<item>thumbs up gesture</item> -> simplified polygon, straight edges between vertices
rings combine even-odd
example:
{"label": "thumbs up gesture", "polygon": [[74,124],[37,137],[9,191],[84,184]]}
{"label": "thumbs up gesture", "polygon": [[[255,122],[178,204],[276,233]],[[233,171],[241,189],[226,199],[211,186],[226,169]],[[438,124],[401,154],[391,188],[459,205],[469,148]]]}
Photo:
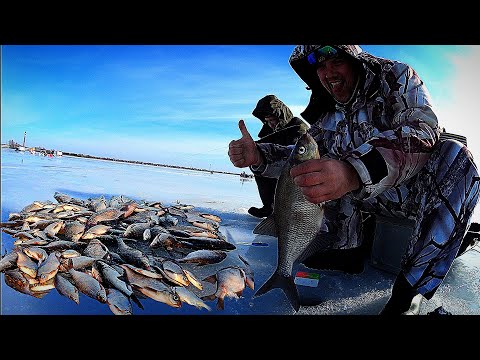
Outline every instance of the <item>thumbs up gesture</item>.
{"label": "thumbs up gesture", "polygon": [[247,129],[245,124],[243,120],[240,120],[238,124],[242,136],[240,139],[231,141],[229,144],[229,148],[228,153],[230,160],[235,167],[244,168],[253,165],[260,165],[262,161],[262,158],[258,149],[257,148],[255,143]]}

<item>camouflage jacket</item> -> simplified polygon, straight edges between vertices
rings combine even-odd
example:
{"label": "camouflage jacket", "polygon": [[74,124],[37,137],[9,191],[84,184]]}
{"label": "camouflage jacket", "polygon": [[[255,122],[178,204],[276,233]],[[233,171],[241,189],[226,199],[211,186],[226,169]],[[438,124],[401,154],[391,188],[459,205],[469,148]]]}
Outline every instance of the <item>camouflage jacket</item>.
{"label": "camouflage jacket", "polygon": [[[258,134],[259,139],[256,143],[263,143],[265,142],[283,145],[288,145],[295,144],[301,134],[302,134],[308,130],[309,126],[305,121],[297,117],[294,117],[290,109],[280,100],[274,95],[268,95],[259,100],[252,114],[264,124]],[[273,130],[266,122],[264,117],[268,115],[275,115],[279,120],[277,127]]]}
{"label": "camouflage jacket", "polygon": [[[440,134],[437,118],[432,108],[430,96],[426,87],[415,71],[407,64],[374,56],[363,51],[357,45],[335,45],[360,62],[363,70],[360,84],[352,100],[347,104],[336,103],[323,87],[318,79],[315,68],[309,64],[306,58],[309,53],[320,45],[299,45],[294,48],[289,61],[294,70],[312,91],[309,104],[301,115],[313,125],[309,131],[318,142],[320,151],[323,156],[347,161],[352,164],[358,173],[362,183],[360,189],[352,193],[355,198],[362,199],[373,197],[414,177],[427,161]],[[264,165],[258,168],[252,167],[253,173],[268,177],[278,177],[293,147],[288,147],[271,144],[257,144],[265,160]]]}

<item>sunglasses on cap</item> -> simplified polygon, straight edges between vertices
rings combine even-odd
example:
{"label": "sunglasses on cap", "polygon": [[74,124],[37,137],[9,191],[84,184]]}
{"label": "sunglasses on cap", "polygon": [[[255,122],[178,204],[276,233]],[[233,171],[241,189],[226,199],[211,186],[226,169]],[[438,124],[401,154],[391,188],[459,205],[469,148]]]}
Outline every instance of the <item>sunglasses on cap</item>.
{"label": "sunglasses on cap", "polygon": [[309,64],[314,65],[319,63],[325,60],[338,54],[337,50],[331,46],[327,45],[320,48],[316,49],[307,56],[307,61],[308,59]]}

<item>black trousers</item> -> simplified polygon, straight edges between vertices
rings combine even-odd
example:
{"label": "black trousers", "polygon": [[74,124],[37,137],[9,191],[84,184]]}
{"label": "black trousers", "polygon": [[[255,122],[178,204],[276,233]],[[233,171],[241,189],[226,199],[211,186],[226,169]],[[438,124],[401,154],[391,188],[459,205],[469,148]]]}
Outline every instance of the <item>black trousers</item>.
{"label": "black trousers", "polygon": [[263,177],[255,175],[254,178],[258,187],[259,195],[264,207],[273,207],[275,191],[277,180],[276,178],[271,178]]}

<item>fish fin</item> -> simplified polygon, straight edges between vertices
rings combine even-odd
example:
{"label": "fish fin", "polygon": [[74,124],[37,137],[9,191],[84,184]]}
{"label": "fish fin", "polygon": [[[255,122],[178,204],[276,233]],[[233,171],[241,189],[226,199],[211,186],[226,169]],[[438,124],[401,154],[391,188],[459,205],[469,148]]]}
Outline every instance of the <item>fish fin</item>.
{"label": "fish fin", "polygon": [[254,234],[271,236],[275,237],[277,236],[276,231],[274,218],[273,214],[262,220],[259,224],[257,224],[253,231]]}
{"label": "fish fin", "polygon": [[203,305],[198,306],[198,308],[204,308],[208,310],[208,311],[212,311],[211,307],[206,304],[201,304]]}
{"label": "fish fin", "polygon": [[223,297],[219,297],[216,305],[217,309],[222,310],[224,310],[224,299]]}
{"label": "fish fin", "polygon": [[207,281],[213,284],[217,281],[215,274],[210,276],[209,276],[202,280],[203,281]]}
{"label": "fish fin", "polygon": [[204,296],[200,298],[204,301],[211,301],[215,299],[216,297],[214,292],[213,294]]}
{"label": "fish fin", "polygon": [[134,301],[134,302],[140,309],[144,310],[144,307],[143,306],[136,295],[133,292],[130,296],[130,299]]}
{"label": "fish fin", "polygon": [[253,290],[254,290],[254,281],[253,277],[247,275],[245,279],[245,282],[248,287]]}
{"label": "fish fin", "polygon": [[300,302],[298,293],[297,288],[292,277],[291,276],[287,277],[282,276],[278,273],[274,273],[257,291],[252,297],[257,297],[266,293],[275,288],[281,288],[286,295],[295,311],[298,311],[300,307]]}

